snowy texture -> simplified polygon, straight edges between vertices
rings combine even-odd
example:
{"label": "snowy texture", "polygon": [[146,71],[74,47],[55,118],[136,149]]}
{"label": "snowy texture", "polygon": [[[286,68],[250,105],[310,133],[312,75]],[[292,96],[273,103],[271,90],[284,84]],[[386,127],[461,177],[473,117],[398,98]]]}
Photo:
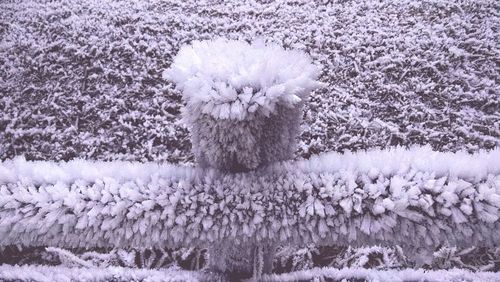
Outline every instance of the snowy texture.
{"label": "snowy texture", "polygon": [[323,85],[316,80],[320,72],[320,67],[314,66],[306,54],[300,51],[286,50],[275,44],[266,44],[262,42],[249,43],[242,41],[234,41],[223,39],[210,41],[196,41],[190,45],[184,46],[175,57],[172,66],[164,72],[164,77],[173,81],[182,92],[185,101],[184,118],[190,128],[193,152],[199,164],[203,167],[210,167],[232,172],[247,171],[273,162],[291,159],[296,149],[297,138],[299,134],[303,102],[311,91]]}
{"label": "snowy texture", "polygon": [[92,0],[44,1],[6,1],[0,1],[0,158],[4,160],[23,154],[29,159],[48,160],[88,159],[187,162],[193,161],[188,133],[180,122],[181,94],[162,76],[181,47],[196,40],[209,40],[219,37],[249,41],[261,37],[286,48],[303,50],[323,68],[320,78],[328,86],[313,93],[305,107],[304,124],[297,155],[305,157],[325,151],[358,150],[377,146],[427,144],[440,151],[477,150],[498,146],[500,137],[499,88],[498,7],[497,0],[438,0],[390,0],[314,1],[306,0],[252,1],[134,1]]}
{"label": "snowy texture", "polygon": [[472,282],[476,281],[491,282],[495,282],[500,280],[500,273],[486,272],[479,272],[475,273],[466,270],[454,269],[446,271],[440,270],[436,271],[432,271],[420,269],[416,270],[412,269],[400,270],[379,271],[360,268],[346,268],[342,269],[328,268],[314,269],[284,274],[278,275],[267,275],[258,280],[264,282],[280,282],[303,281],[344,281],[344,279],[350,279],[346,281],[376,281],[393,282],[416,281],[451,282]]}
{"label": "snowy texture", "polygon": [[94,267],[84,268],[55,266],[20,266],[0,265],[0,280],[5,281],[26,281],[49,282],[86,281],[124,281],[137,281],[152,282],[156,281],[161,282],[192,282],[203,281],[202,276],[200,273],[175,269],[152,270],[142,269],[136,269],[117,267],[96,268]]}
{"label": "snowy texture", "polygon": [[269,116],[257,114],[250,120],[235,121],[231,120],[219,120],[207,115],[202,115],[193,121],[191,128],[192,149],[198,163],[202,167],[209,167],[231,172],[241,172],[251,170],[273,162],[291,159],[297,147],[297,138],[300,128],[302,109],[298,105],[292,108],[277,106],[274,113]]}
{"label": "snowy texture", "polygon": [[[230,240],[220,240],[219,242],[211,244],[208,250],[208,254],[209,254],[207,267],[209,269],[224,273],[236,273],[242,277],[259,277],[265,273],[272,273],[273,269],[273,264],[275,253],[275,246],[263,243],[245,244],[235,244]],[[237,240],[235,241],[239,242],[242,240]]]}
{"label": "snowy texture", "polygon": [[252,114],[259,113],[268,116],[274,113],[279,104],[291,109],[304,100],[311,91],[319,87],[321,83],[316,80],[320,73],[320,68],[313,65],[309,57],[301,51],[286,50],[275,44],[266,44],[262,42],[255,42],[251,44],[244,41],[235,41],[223,39],[218,39],[211,41],[196,41],[189,45],[182,47],[174,59],[170,68],[164,72],[164,77],[173,81],[182,93],[187,105],[186,118],[195,118],[203,114],[209,115],[216,119],[249,120],[253,118]]}
{"label": "snowy texture", "polygon": [[[130,281],[181,281],[185,282],[192,281],[212,281],[207,278],[216,278],[208,273],[192,272],[166,269],[157,270],[134,269],[117,267],[99,268],[76,268],[45,266],[20,266],[0,265],[0,280],[53,282],[72,281]],[[477,281],[488,282],[496,282],[500,280],[500,273],[486,272],[471,272],[466,270],[454,269],[446,271],[412,270],[414,269],[384,271],[358,268],[346,268],[342,269],[326,268],[309,270],[277,275],[264,275],[257,280],[264,282],[307,281],[345,281],[342,279],[369,281],[389,282],[418,281],[449,282],[473,282]]]}
{"label": "snowy texture", "polygon": [[[7,245],[79,247],[122,246],[142,248],[187,245],[207,246],[212,242],[226,240],[235,244],[250,242],[270,242],[336,244],[394,244],[431,247],[445,243],[461,246],[491,246],[500,244],[500,161],[500,149],[473,155],[433,152],[428,148],[400,149],[373,151],[354,154],[326,154],[310,160],[280,163],[255,172],[230,174],[184,167],[167,171],[152,169],[152,165],[135,163],[124,167],[122,163],[96,163],[101,166],[108,166],[107,171],[127,171],[113,179],[104,171],[102,177],[92,168],[95,163],[79,161],[80,176],[91,170],[91,176],[80,178],[63,176],[72,173],[75,162],[55,164],[47,162],[26,162],[21,159],[3,162],[0,167],[0,245]],[[456,165],[464,162],[465,167]]]}

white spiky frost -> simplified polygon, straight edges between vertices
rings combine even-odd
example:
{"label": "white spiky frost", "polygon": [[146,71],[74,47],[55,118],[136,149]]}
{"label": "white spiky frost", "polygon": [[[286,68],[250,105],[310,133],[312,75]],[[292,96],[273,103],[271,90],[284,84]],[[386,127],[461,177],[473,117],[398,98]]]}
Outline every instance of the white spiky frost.
{"label": "white spiky frost", "polygon": [[164,78],[172,80],[183,93],[183,97],[187,103],[187,110],[191,113],[199,113],[208,114],[217,119],[225,119],[242,120],[247,118],[251,113],[260,112],[267,116],[275,111],[276,104],[292,107],[304,99],[308,93],[322,85],[317,79],[321,69],[312,63],[309,57],[303,52],[295,50],[286,50],[275,44],[266,44],[258,40],[252,44],[242,41],[233,41],[220,38],[215,40],[203,41],[195,41],[190,45],[183,46],[175,58],[171,67],[163,73]]}
{"label": "white spiky frost", "polygon": [[407,246],[435,247],[444,243],[460,246],[497,246],[500,242],[500,162],[500,149],[473,155],[433,152],[429,148],[397,149],[342,154],[330,153],[307,160],[279,163],[253,172],[233,174],[215,171],[146,163],[72,161],[67,163],[33,162],[17,159],[0,163],[0,228],[0,245],[79,247],[148,247],[205,246],[220,242],[240,244],[285,242],[299,244],[347,244],[351,245],[384,244]]}

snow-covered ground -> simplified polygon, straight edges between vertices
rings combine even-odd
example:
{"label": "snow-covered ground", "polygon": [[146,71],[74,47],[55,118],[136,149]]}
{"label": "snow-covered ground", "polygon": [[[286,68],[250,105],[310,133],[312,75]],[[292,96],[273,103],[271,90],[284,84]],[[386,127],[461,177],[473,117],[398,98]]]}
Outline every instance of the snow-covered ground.
{"label": "snow-covered ground", "polygon": [[401,270],[378,271],[376,270],[359,268],[343,269],[337,269],[327,268],[319,269],[314,269],[278,275],[271,275],[263,277],[261,281],[270,282],[299,281],[378,281],[404,282],[405,281],[430,281],[434,282],[467,281],[471,282],[476,281],[491,282],[500,280],[500,273],[482,272],[484,273],[472,273],[466,270],[454,269],[445,271],[441,270],[436,271],[416,270],[411,269]]}
{"label": "snow-covered ground", "polygon": [[320,80],[328,86],[312,94],[308,102],[298,156],[306,157],[324,151],[340,151],[394,145],[429,144],[435,149],[445,151],[468,150],[473,151],[498,145],[500,136],[499,85],[500,76],[498,38],[498,1],[492,0],[429,0],[375,1],[370,0],[336,1],[311,0],[249,1],[114,1],[110,0],[68,1],[23,1],[7,0],[0,3],[0,141],[0,158],[5,159],[24,154],[30,159],[57,160],[79,157],[92,159],[161,160],[177,163],[193,160],[187,129],[179,122],[180,94],[162,75],[181,46],[197,39],[210,39],[221,36],[233,39],[252,40],[260,36],[281,45],[306,51],[323,68]]}

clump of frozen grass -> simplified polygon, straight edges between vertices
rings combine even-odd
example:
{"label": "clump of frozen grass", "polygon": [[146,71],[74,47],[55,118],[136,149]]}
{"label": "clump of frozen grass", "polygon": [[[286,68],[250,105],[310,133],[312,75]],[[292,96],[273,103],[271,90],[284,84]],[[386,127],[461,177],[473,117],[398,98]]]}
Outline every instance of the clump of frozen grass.
{"label": "clump of frozen grass", "polygon": [[317,81],[320,70],[305,53],[293,50],[286,50],[275,44],[268,44],[258,41],[251,44],[246,42],[218,39],[210,41],[196,41],[191,45],[182,47],[175,58],[171,67],[164,72],[164,77],[173,81],[182,92],[186,105],[183,118],[191,128],[193,151],[201,166],[212,167],[232,172],[247,171],[272,162],[284,160],[291,158],[295,148],[301,120],[301,111],[303,102],[309,93],[323,84]]}

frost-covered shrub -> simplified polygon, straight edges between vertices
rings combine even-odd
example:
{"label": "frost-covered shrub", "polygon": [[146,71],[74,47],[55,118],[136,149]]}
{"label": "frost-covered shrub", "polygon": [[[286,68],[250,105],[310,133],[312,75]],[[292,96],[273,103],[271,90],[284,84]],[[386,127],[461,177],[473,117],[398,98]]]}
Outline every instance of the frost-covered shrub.
{"label": "frost-covered shrub", "polygon": [[220,39],[210,41],[196,41],[191,45],[182,47],[169,69],[164,72],[164,77],[171,79],[182,92],[186,105],[184,112],[184,119],[191,128],[193,151],[201,166],[218,168],[228,171],[246,171],[276,161],[286,160],[293,156],[300,125],[303,101],[311,91],[322,85],[317,80],[320,69],[314,65],[305,53],[291,50],[285,50],[278,45],[259,42],[250,43]]}

